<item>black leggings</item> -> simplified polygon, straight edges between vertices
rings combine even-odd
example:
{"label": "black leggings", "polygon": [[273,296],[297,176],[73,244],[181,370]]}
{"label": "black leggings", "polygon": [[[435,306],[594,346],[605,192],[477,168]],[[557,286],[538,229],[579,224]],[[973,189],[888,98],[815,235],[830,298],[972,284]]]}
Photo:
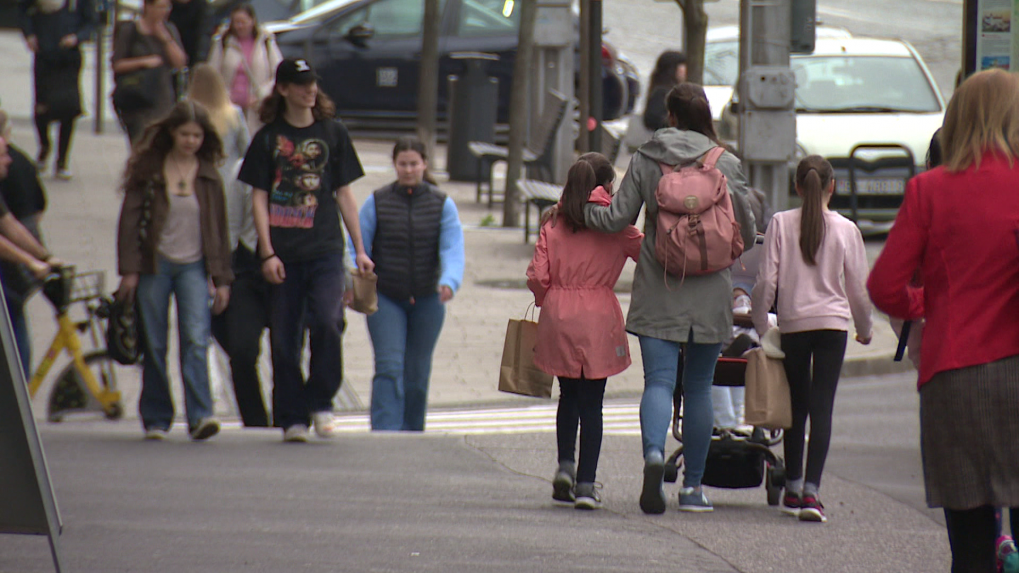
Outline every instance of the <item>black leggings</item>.
{"label": "black leggings", "polygon": [[49,127],[52,122],[59,121],[60,125],[58,143],[57,168],[66,168],[69,151],[75,123],[75,118],[54,118],[47,114],[42,114],[35,117],[35,121],[39,139],[39,146],[38,159],[42,161],[47,160],[51,146],[49,132]]}
{"label": "black leggings", "polygon": [[[784,449],[788,480],[796,480],[805,477],[805,481],[819,487],[830,443],[834,400],[847,342],[847,332],[838,330],[816,330],[781,335],[781,347],[786,356],[784,364],[790,388],[793,419],[792,427],[784,434]],[[806,423],[809,415],[811,429],[805,476],[803,472],[803,457]]]}
{"label": "black leggings", "polygon": [[[974,509],[964,510],[944,509],[948,535],[952,553],[952,573],[994,573],[996,565],[995,542],[998,534],[996,521],[995,510],[992,506],[983,506]],[[1019,531],[1019,508],[1013,508],[1010,512],[1011,527],[1014,535]]]}
{"label": "black leggings", "polygon": [[595,481],[603,434],[602,405],[607,378],[592,380],[559,377],[561,391],[557,415],[558,458],[560,462],[573,462],[579,422],[580,426],[580,455],[577,467],[577,482],[590,483]]}

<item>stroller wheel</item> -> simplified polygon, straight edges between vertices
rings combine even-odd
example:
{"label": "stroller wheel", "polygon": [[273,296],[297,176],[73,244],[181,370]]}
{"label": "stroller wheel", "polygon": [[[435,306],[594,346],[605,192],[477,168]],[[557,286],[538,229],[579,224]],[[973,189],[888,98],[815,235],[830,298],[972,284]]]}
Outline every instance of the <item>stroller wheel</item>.
{"label": "stroller wheel", "polygon": [[678,478],[679,465],[681,464],[680,457],[683,449],[678,450],[667,459],[665,463],[663,481],[670,483],[675,483]]}
{"label": "stroller wheel", "polygon": [[769,447],[776,445],[782,442],[784,435],[784,430],[780,429],[774,429],[769,432],[768,439],[768,443]]}
{"label": "stroller wheel", "polygon": [[781,500],[781,496],[784,485],[784,471],[779,468],[774,467],[768,464],[766,469],[765,484],[767,495],[767,501],[769,506],[778,506]]}

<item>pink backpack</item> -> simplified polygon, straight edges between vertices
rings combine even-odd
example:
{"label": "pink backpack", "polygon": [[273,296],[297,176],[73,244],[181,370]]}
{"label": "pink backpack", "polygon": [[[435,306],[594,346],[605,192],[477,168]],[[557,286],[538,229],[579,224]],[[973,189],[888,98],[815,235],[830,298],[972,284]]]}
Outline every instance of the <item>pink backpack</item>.
{"label": "pink backpack", "polygon": [[740,232],[740,225],[736,221],[725,175],[714,166],[725,150],[721,147],[715,147],[704,156],[703,161],[676,168],[664,164],[660,164],[663,173],[655,193],[658,207],[656,240],[655,245],[656,257],[668,274],[679,276],[708,274],[727,268],[742,254],[744,245]]}

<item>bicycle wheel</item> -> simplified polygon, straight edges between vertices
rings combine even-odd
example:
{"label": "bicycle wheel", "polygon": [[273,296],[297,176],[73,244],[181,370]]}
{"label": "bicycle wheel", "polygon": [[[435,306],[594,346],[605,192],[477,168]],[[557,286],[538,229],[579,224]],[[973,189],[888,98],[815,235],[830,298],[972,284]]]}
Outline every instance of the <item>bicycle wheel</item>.
{"label": "bicycle wheel", "polygon": [[[68,413],[100,412],[107,418],[113,420],[121,418],[123,414],[123,406],[118,402],[111,404],[104,408],[97,398],[90,393],[86,383],[72,362],[65,367],[57,377],[48,404],[47,417],[50,422],[60,422]],[[104,350],[88,352],[84,357],[86,365],[102,388],[109,391],[117,391],[116,363]]]}

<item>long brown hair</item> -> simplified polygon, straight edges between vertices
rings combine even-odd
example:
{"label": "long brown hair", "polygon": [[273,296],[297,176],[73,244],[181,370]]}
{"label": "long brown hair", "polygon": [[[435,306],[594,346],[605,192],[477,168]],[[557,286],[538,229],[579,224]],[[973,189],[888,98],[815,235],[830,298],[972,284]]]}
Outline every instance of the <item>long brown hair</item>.
{"label": "long brown hair", "polygon": [[668,94],[666,98],[666,106],[670,115],[675,119],[677,129],[696,132],[705,136],[717,144],[721,145],[715,131],[710,106],[703,88],[698,85],[687,82],[675,86]]}
{"label": "long brown hair", "polygon": [[200,104],[190,101],[184,101],[176,104],[166,116],[147,127],[140,143],[134,150],[125,170],[123,187],[126,192],[140,188],[150,181],[161,176],[165,159],[174,146],[172,131],[189,122],[196,122],[203,131],[203,142],[196,154],[199,160],[217,164],[224,158],[222,142],[210,120],[208,112]]}
{"label": "long brown hair", "polygon": [[259,21],[257,17],[256,12],[252,5],[248,3],[243,3],[234,7],[230,12],[229,22],[225,31],[222,36],[221,41],[224,48],[229,37],[232,36],[236,37],[236,32],[233,27],[233,15],[239,12],[244,12],[252,19],[253,23],[252,34],[254,38],[258,37],[260,32]]}
{"label": "long brown hair", "polygon": [[[418,153],[421,157],[423,161],[427,162],[427,153],[426,146],[415,136],[405,136],[398,139],[394,147],[392,156],[394,164],[399,153],[406,151],[412,151]],[[436,187],[438,184],[430,172],[430,169],[426,167],[423,177],[424,181]]]}
{"label": "long brown hair", "polygon": [[809,265],[816,265],[816,258],[826,231],[826,226],[824,216],[825,194],[834,177],[832,166],[827,160],[818,155],[812,155],[801,160],[797,167],[795,180],[797,189],[802,198],[800,233],[800,247],[804,261]]}
{"label": "long brown hair", "polygon": [[612,164],[605,155],[597,152],[589,152],[579,156],[578,161],[585,161],[589,163],[594,170],[596,179],[596,186],[601,186],[607,188],[615,180],[616,174],[615,169]]}
{"label": "long brown hair", "polygon": [[575,232],[586,229],[584,213],[584,207],[588,201],[592,190],[596,187],[598,182],[595,169],[589,161],[580,159],[568,171],[566,183],[563,190],[558,211],[567,225]]}
{"label": "long brown hair", "polygon": [[981,156],[988,151],[996,151],[1008,158],[1010,166],[1019,155],[1019,76],[996,68],[977,73],[967,79],[955,90],[946,110],[940,139],[946,171],[955,172],[963,171],[971,165],[979,167]]}
{"label": "long brown hair", "polygon": [[[259,109],[259,118],[262,123],[267,125],[272,123],[286,111],[286,101],[275,84],[272,93],[262,100]],[[336,118],[336,108],[334,103],[323,90],[319,86],[314,107],[312,109],[312,113],[315,121],[319,121]]]}

